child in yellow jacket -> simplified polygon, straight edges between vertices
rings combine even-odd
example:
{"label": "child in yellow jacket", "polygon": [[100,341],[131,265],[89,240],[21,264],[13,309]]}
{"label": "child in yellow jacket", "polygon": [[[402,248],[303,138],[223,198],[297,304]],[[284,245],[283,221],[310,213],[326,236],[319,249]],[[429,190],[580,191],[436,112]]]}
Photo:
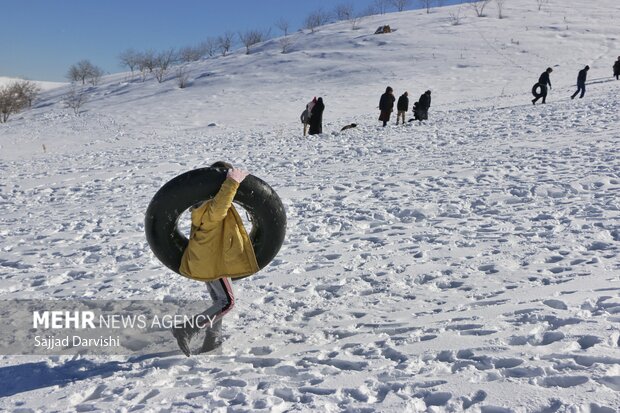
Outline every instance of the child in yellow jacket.
{"label": "child in yellow jacket", "polygon": [[220,338],[222,317],[234,307],[234,297],[231,284],[227,277],[235,278],[250,275],[259,270],[252,243],[232,202],[239,186],[248,173],[223,162],[217,162],[211,167],[228,168],[227,177],[216,196],[212,199],[191,210],[191,229],[189,242],[181,260],[180,273],[189,278],[206,282],[213,305],[204,312],[194,317],[193,323],[173,329],[173,334],[184,354],[189,357],[191,353],[189,343],[192,337],[202,329],[208,330],[201,351],[209,351],[221,344]]}

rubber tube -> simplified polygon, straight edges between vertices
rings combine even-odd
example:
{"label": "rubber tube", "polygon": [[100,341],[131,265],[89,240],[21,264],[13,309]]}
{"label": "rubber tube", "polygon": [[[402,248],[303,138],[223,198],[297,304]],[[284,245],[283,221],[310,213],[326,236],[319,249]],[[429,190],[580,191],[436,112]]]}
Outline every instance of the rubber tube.
{"label": "rubber tube", "polygon": [[[150,247],[157,258],[168,268],[178,274],[182,256],[189,241],[178,229],[179,216],[192,205],[214,198],[226,178],[227,169],[208,167],[186,172],[167,182],[154,196],[147,209],[145,217],[145,234]],[[279,251],[284,240],[286,229],[286,214],[281,200],[277,194],[267,183],[252,175],[248,175],[242,182],[237,191],[234,201],[249,213],[253,226],[250,236],[260,270],[270,263]]]}

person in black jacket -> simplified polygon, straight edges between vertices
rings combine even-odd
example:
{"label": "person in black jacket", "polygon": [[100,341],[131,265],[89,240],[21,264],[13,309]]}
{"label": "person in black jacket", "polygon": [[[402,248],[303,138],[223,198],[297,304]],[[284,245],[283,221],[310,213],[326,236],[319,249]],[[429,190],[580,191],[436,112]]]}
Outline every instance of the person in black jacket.
{"label": "person in black jacket", "polygon": [[428,119],[428,110],[431,105],[431,92],[432,91],[428,90],[421,95],[418,101],[414,106],[414,119],[421,121]]}
{"label": "person in black jacket", "polygon": [[549,67],[540,76],[538,82],[535,87],[539,86],[541,90],[540,95],[536,95],[532,102],[534,106],[538,99],[542,98],[542,103],[545,104],[548,91],[547,86],[551,89],[550,74],[554,70]]}
{"label": "person in black jacket", "polygon": [[311,135],[320,134],[322,133],[322,118],[323,112],[325,108],[322,97],[318,97],[316,104],[312,107],[311,111],[311,115],[309,121],[309,125],[310,125],[308,133]]}
{"label": "person in black jacket", "polygon": [[613,69],[614,75],[616,78],[616,80],[619,80],[620,76],[620,55],[615,63],[614,62]]}
{"label": "person in black jacket", "polygon": [[383,127],[386,126],[390,118],[391,113],[393,110],[395,98],[393,94],[393,89],[388,86],[385,93],[381,96],[379,106],[380,111],[381,111],[379,119],[381,121],[383,121]]}
{"label": "person in black jacket", "polygon": [[574,99],[579,92],[581,92],[580,98],[583,98],[586,90],[585,87],[587,75],[588,69],[589,71],[589,66],[587,65],[586,64],[585,68],[579,71],[577,81],[577,90],[571,97],[571,99]]}
{"label": "person in black jacket", "polygon": [[399,98],[397,104],[397,119],[396,124],[398,125],[401,118],[402,116],[402,124],[405,125],[405,120],[406,112],[408,111],[409,101],[408,96],[408,92],[405,91]]}

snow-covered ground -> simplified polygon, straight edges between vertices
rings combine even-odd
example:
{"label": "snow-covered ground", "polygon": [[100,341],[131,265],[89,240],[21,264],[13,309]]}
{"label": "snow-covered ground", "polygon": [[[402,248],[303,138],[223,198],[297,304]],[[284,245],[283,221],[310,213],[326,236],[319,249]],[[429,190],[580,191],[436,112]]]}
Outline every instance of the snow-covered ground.
{"label": "snow-covered ground", "polygon": [[[90,357],[1,356],[0,361],[0,409],[19,411],[212,411],[489,412],[617,412],[620,408],[620,121],[620,82],[611,79],[611,65],[620,53],[617,25],[620,13],[615,0],[553,2],[538,13],[535,1],[510,1],[505,19],[473,17],[468,9],[459,27],[449,24],[450,6],[427,15],[417,11],[367,18],[356,32],[346,22],[327,26],[312,34],[296,34],[292,53],[280,54],[275,39],[248,56],[241,52],[191,65],[189,88],[179,90],[175,81],[131,80],[128,74],[111,75],[89,92],[91,97],[78,118],[62,105],[63,88],[46,92],[33,110],[17,115],[0,127],[0,298],[162,299],[207,297],[194,283],[167,270],[151,254],[143,234],[144,212],[153,194],[171,177],[221,159],[245,168],[271,184],[287,208],[288,228],[285,244],[273,263],[258,274],[234,283],[238,303],[225,322],[226,344],[215,354],[198,356]],[[388,83],[399,94],[407,89],[414,101],[426,88],[434,90],[429,122],[380,128],[376,105]],[[324,135],[302,138],[298,115],[313,95],[325,97]],[[546,67],[553,66],[553,87],[546,106],[531,106],[529,89]],[[592,67],[585,99],[570,101],[577,72],[586,63]],[[398,30],[390,35],[373,36],[374,29],[385,22]],[[360,127],[341,133],[340,126],[356,121]]]}
{"label": "snow-covered ground", "polygon": [[[42,91],[46,91],[60,87],[65,86],[68,84],[61,82],[39,81],[34,81],[37,85]],[[0,87],[9,84],[16,82],[22,81],[24,79],[7,77],[0,76]]]}

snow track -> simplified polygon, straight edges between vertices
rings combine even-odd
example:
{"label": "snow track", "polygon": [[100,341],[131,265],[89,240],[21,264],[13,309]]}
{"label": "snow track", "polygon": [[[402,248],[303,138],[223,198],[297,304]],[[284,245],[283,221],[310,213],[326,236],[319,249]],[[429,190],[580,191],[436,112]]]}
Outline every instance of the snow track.
{"label": "snow track", "polygon": [[[176,411],[208,406],[214,410],[286,411],[292,409],[338,411],[442,409],[501,412],[503,407],[557,411],[574,406],[594,412],[620,405],[618,312],[620,308],[618,280],[620,163],[618,159],[617,100],[611,93],[585,102],[560,102],[541,107],[433,111],[429,123],[382,128],[371,126],[302,140],[272,133],[226,137],[239,140],[236,148],[220,144],[221,139],[173,135],[141,148],[112,148],[93,153],[41,156],[29,162],[3,161],[2,187],[2,297],[164,298],[168,296],[202,297],[191,282],[165,270],[152,256],[142,234],[143,213],[153,193],[170,177],[221,158],[243,166],[270,183],[285,201],[289,223],[288,238],[278,258],[259,274],[235,284],[239,304],[226,324],[227,344],[218,354],[188,359],[178,356],[154,356],[128,360],[54,358],[15,364],[16,358],[5,357],[0,372],[3,383],[29,366],[43,371],[37,383],[18,381],[5,388],[4,408],[16,408],[29,389],[49,408],[99,409],[164,407]],[[63,385],[65,397],[55,398],[55,385]],[[29,394],[28,406],[40,407]],[[90,374],[77,374],[87,364]]]}
{"label": "snow track", "polygon": [[[46,92],[34,108],[0,125],[0,297],[55,299],[206,299],[207,291],[168,270],[151,254],[144,236],[144,214],[153,195],[166,181],[189,170],[224,159],[267,181],[278,193],[287,209],[288,235],[277,258],[258,274],[235,283],[236,307],[224,320],[225,345],[216,352],[187,359],[176,352],[124,357],[64,357],[0,356],[0,410],[23,412],[50,411],[380,412],[567,413],[611,413],[620,410],[620,84],[609,77],[619,40],[611,34],[617,25],[618,9],[614,0],[599,0],[584,10],[578,1],[553,2],[539,14],[533,1],[513,1],[504,19],[464,17],[462,26],[450,26],[447,9],[375,16],[354,32],[346,22],[328,26],[312,34],[295,34],[291,53],[282,55],[274,39],[249,56],[240,52],[189,65],[190,87],[180,90],[172,78],[161,84],[114,74],[92,89],[79,118],[62,106],[63,87]],[[399,93],[409,89],[411,102],[426,88],[434,90],[429,122],[380,127],[374,107],[388,83]],[[325,135],[302,138],[298,117],[306,101],[316,94],[326,98]],[[528,92],[539,73],[551,64],[555,69],[548,104],[532,106]],[[589,62],[592,66],[586,98],[570,101],[576,71]],[[398,31],[381,37],[369,34],[380,24],[389,24]],[[361,126],[344,132],[332,132],[353,121]]]}

